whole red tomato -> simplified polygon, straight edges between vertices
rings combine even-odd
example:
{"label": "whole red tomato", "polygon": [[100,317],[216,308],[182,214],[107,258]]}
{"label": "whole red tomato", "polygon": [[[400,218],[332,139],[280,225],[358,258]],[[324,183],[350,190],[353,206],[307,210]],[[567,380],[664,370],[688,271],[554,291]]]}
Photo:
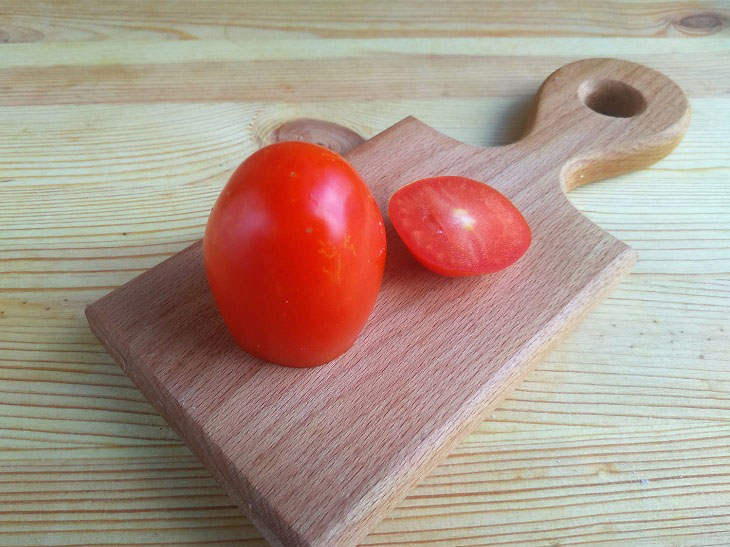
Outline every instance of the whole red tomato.
{"label": "whole red tomato", "polygon": [[372,311],[381,283],[385,260],[386,242],[382,216],[368,188],[351,165],[336,153],[317,145],[301,142],[281,142],[266,147],[254,153],[236,169],[212,209],[204,236],[204,260],[209,285],[225,323],[235,339],[248,352],[270,362],[297,367],[317,366],[335,358],[351,347]]}

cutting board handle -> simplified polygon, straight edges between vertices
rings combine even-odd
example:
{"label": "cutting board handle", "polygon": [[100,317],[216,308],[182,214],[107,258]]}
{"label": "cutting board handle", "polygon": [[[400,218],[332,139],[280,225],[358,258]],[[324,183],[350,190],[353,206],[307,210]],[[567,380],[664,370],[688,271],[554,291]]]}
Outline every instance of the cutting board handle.
{"label": "cutting board handle", "polygon": [[645,167],[668,155],[680,141],[690,122],[690,108],[684,93],[672,80],[657,71],[636,63],[614,59],[587,59],[565,65],[551,74],[537,92],[524,138],[515,145],[549,155],[562,165],[560,180],[564,191],[585,183],[614,176]]}

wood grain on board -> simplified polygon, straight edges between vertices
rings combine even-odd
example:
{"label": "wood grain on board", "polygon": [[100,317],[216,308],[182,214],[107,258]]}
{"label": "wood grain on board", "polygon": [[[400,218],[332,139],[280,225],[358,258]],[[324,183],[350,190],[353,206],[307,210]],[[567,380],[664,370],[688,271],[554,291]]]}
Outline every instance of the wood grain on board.
{"label": "wood grain on board", "polygon": [[[408,19],[376,14],[379,22],[351,23],[365,7],[333,12],[327,22],[336,41],[309,34],[241,30],[230,43],[210,13],[234,4],[200,2],[163,13],[124,1],[110,5],[91,2],[4,2],[0,8],[0,41],[14,42],[18,31],[35,34],[34,43],[0,44],[0,327],[0,545],[262,545],[266,543],[89,332],[83,307],[199,239],[210,207],[232,169],[284,122],[305,117],[335,121],[368,138],[410,114],[458,140],[481,146],[505,145],[519,136],[530,98],[551,69],[581,57],[618,57],[646,64],[672,77],[688,94],[694,115],[687,136],[671,155],[650,168],[573,190],[568,198],[583,214],[640,253],[631,274],[497,408],[362,541],[370,545],[539,545],[602,542],[614,545],[726,545],[730,540],[729,432],[730,221],[728,217],[729,131],[727,8],[723,2],[619,2],[581,11],[576,3],[495,4],[481,21],[501,33],[452,36],[476,19],[473,10],[449,27],[438,3],[402,7]],[[196,40],[169,40],[165,29],[183,29],[185,16],[194,23]],[[714,22],[712,32],[679,32],[672,21]],[[229,33],[248,24],[245,15],[225,13]],[[291,11],[291,26],[313,26],[312,19]],[[449,11],[456,18],[468,3],[449,2]],[[292,87],[265,95],[268,82]],[[230,60],[206,71],[198,63]],[[405,34],[406,24],[420,25],[419,34]]]}
{"label": "wood grain on board", "polygon": [[538,91],[523,138],[511,145],[487,149],[461,143],[437,132],[413,118],[404,119],[346,155],[371,188],[382,211],[395,189],[416,179],[450,173],[488,182],[513,200],[530,224],[534,240],[524,258],[498,274],[457,280],[436,276],[417,265],[385,219],[389,237],[387,270],[375,311],[353,349],[323,367],[296,371],[267,364],[240,350],[224,328],[205,281],[200,243],[189,248],[91,305],[87,311],[91,328],[139,388],[186,441],[269,541],[276,545],[325,546],[354,545],[490,410],[521,380],[538,359],[614,286],[635,262],[635,252],[585,219],[566,199],[564,189],[643,167],[668,154],[684,135],[691,117],[685,96],[675,84],[654,70],[624,61],[599,59],[574,62],[552,73]]}

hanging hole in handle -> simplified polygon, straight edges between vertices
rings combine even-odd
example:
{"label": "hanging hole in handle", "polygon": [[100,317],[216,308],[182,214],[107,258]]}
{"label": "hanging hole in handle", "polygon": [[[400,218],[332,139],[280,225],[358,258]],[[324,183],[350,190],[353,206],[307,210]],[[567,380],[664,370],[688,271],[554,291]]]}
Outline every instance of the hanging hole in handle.
{"label": "hanging hole in handle", "polygon": [[642,93],[633,87],[618,80],[604,79],[600,80],[588,80],[579,85],[578,96],[585,106],[597,113],[606,116],[620,118],[627,118],[635,116],[644,111],[647,105],[646,101]]}

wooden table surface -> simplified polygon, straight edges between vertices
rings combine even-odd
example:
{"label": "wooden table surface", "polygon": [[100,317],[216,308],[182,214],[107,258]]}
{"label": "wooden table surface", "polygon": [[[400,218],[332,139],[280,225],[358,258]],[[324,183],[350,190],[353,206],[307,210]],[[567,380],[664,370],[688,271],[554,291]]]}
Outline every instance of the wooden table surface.
{"label": "wooden table surface", "polygon": [[82,312],[87,304],[200,238],[210,206],[233,168],[287,119],[313,117],[339,122],[368,138],[410,113],[449,135],[480,146],[507,143],[519,133],[528,103],[541,81],[557,67],[583,57],[616,57],[643,63],[672,77],[689,95],[694,118],[684,141],[671,156],[646,170],[576,189],[569,198],[589,218],[640,252],[634,271],[521,386],[366,538],[365,545],[555,545],[600,543],[612,545],[730,545],[730,39],[730,5],[726,2],[602,2],[589,9],[581,2],[279,2],[5,1],[0,4],[0,346],[0,545],[265,545],[263,540],[92,336]]}

